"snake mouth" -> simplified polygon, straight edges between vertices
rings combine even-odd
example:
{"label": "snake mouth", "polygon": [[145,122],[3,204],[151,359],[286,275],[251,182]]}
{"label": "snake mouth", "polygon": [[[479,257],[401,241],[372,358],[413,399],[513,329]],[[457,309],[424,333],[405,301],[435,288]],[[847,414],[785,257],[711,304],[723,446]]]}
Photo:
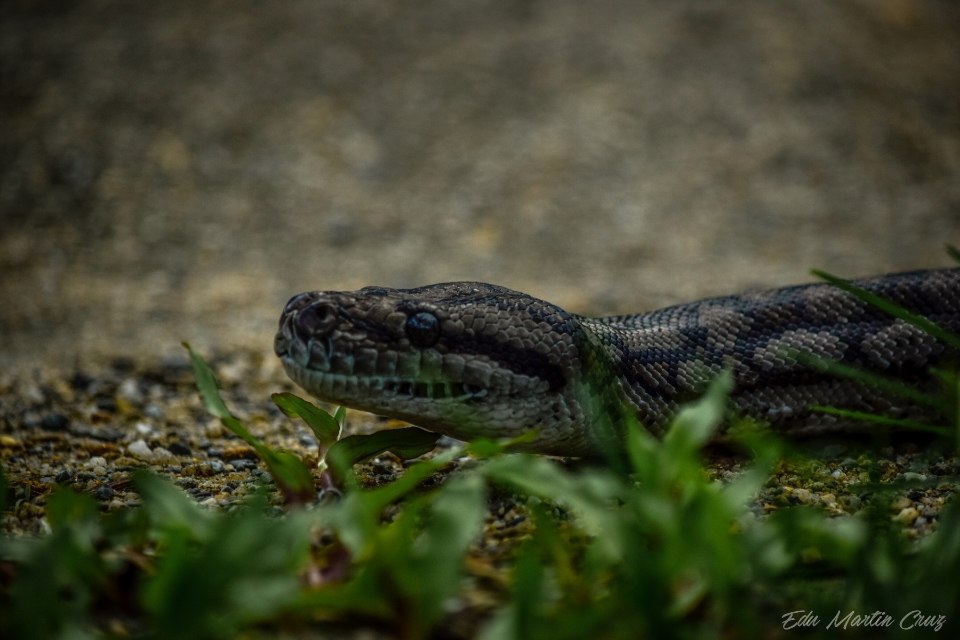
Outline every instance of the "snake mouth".
{"label": "snake mouth", "polygon": [[299,385],[319,397],[346,404],[364,403],[368,405],[386,403],[390,404],[400,400],[422,400],[436,402],[463,403],[482,399],[488,394],[488,390],[478,385],[444,380],[423,381],[389,376],[365,375],[349,373],[336,373],[304,367],[290,357],[282,357],[281,361],[287,374]]}
{"label": "snake mouth", "polygon": [[477,402],[494,392],[488,384],[491,376],[489,369],[465,366],[462,357],[447,355],[385,351],[355,346],[341,334],[336,333],[305,335],[295,312],[282,318],[274,343],[274,352],[279,356],[288,375],[299,385],[320,399],[371,410],[426,403],[448,404]]}
{"label": "snake mouth", "polygon": [[313,395],[321,399],[371,411],[384,410],[388,411],[417,404],[445,405],[475,403],[486,397],[491,391],[477,379],[468,382],[437,370],[427,371],[421,358],[407,359],[349,348],[348,345],[338,344],[329,336],[312,336],[305,340],[295,332],[291,322],[283,322],[275,338],[274,349],[289,377]]}

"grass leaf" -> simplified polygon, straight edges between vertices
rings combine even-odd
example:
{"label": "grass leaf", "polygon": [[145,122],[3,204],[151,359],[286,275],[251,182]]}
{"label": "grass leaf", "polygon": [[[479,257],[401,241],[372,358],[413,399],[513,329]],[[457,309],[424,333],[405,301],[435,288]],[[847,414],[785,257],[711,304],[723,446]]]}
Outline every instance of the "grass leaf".
{"label": "grass leaf", "polygon": [[298,457],[290,453],[274,451],[249,432],[239,419],[230,413],[220,395],[216,379],[211,369],[201,357],[193,351],[189,344],[184,341],[183,346],[188,350],[200,394],[205,406],[210,413],[219,418],[226,428],[250,445],[267,466],[274,480],[288,502],[294,504],[304,503],[312,499],[316,492],[310,472]]}
{"label": "grass leaf", "polygon": [[331,461],[335,460],[337,466],[352,466],[357,463],[388,451],[402,459],[413,459],[434,449],[440,435],[414,427],[407,428],[382,430],[369,434],[359,434],[346,437],[332,445],[328,454]]}
{"label": "grass leaf", "polygon": [[949,435],[951,430],[948,426],[932,425],[905,418],[897,418],[860,411],[841,409],[829,406],[814,405],[809,408],[817,412],[836,416],[852,420],[887,426],[896,427],[901,429],[933,433],[941,435]]}
{"label": "grass leaf", "polygon": [[280,410],[290,418],[300,417],[312,431],[317,440],[322,454],[326,452],[340,437],[345,410],[340,406],[334,415],[330,414],[306,400],[290,393],[274,393],[271,397]]}
{"label": "grass leaf", "polygon": [[846,280],[820,270],[814,269],[811,273],[833,285],[876,307],[892,316],[903,320],[919,328],[925,332],[939,339],[954,349],[960,350],[960,337],[944,329],[924,316],[911,312],[902,306],[868,290],[862,288]]}

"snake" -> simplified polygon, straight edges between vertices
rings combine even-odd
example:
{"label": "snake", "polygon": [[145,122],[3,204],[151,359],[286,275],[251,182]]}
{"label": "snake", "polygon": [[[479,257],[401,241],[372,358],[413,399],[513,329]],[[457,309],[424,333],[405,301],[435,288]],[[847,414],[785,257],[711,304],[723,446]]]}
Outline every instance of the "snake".
{"label": "snake", "polygon": [[[930,384],[931,370],[957,356],[945,341],[843,289],[821,282],[709,298],[637,314],[596,317],[575,314],[547,301],[501,286],[479,282],[450,282],[405,289],[372,286],[353,291],[315,291],[296,294],[284,305],[273,347],[289,378],[317,399],[403,421],[458,440],[516,438],[518,449],[560,456],[591,456],[603,450],[604,417],[614,408],[655,434],[662,434],[681,406],[697,397],[720,372],[731,371],[733,385],[728,397],[733,410],[791,435],[829,432],[849,426],[842,416],[817,410],[818,405],[898,417],[923,411],[914,401],[859,379],[837,375],[828,367],[814,366],[810,360],[835,363],[910,383]],[[853,285],[902,307],[952,332],[960,332],[960,267],[888,274],[850,281]]]}

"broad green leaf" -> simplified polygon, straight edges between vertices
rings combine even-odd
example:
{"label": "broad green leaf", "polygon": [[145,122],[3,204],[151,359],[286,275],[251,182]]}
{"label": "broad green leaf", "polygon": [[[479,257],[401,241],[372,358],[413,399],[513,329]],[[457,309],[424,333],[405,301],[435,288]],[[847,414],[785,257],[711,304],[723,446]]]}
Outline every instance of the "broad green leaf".
{"label": "broad green leaf", "polygon": [[418,457],[434,449],[440,435],[414,427],[383,430],[368,434],[347,436],[330,447],[327,457],[340,468],[352,466],[359,462],[388,451],[403,459],[409,459]]}
{"label": "broad green leaf", "polygon": [[275,481],[284,493],[289,502],[298,503],[310,502],[316,492],[312,476],[310,472],[297,455],[287,451],[257,450],[264,459]]}
{"label": "broad green leaf", "polygon": [[291,418],[298,417],[302,419],[313,432],[317,440],[322,453],[326,452],[332,444],[339,439],[345,412],[341,406],[333,416],[311,403],[291,393],[276,393],[271,396],[274,402],[283,413]]}

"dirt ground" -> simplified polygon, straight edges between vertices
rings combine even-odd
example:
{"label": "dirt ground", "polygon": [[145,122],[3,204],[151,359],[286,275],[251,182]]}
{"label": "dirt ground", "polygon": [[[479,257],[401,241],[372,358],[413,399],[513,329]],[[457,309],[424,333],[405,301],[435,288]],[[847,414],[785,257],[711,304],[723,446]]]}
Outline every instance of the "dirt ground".
{"label": "dirt ground", "polygon": [[253,350],[267,358],[282,302],[299,290],[413,285],[459,278],[492,281],[530,292],[582,313],[630,312],[709,295],[806,280],[811,266],[851,275],[945,265],[944,243],[960,243],[960,8],[957,3],[902,0],[790,3],[504,1],[191,2],[131,3],[112,0],[18,1],[0,6],[0,369],[14,378],[42,367],[67,371],[122,357],[142,362],[182,357],[182,339],[206,351]]}

